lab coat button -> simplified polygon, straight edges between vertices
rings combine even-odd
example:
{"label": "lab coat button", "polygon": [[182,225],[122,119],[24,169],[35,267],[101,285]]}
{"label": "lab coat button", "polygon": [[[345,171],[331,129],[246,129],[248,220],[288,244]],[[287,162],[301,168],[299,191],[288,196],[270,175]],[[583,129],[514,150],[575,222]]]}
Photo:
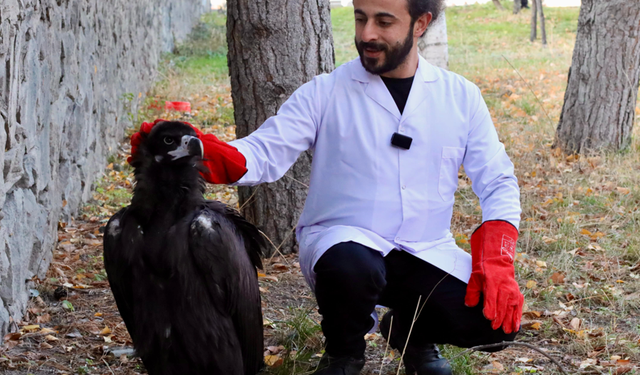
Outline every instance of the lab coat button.
{"label": "lab coat button", "polygon": [[399,237],[396,237],[395,240],[395,242],[399,242],[400,241]]}
{"label": "lab coat button", "polygon": [[402,190],[405,190],[406,189],[406,185],[402,185]]}

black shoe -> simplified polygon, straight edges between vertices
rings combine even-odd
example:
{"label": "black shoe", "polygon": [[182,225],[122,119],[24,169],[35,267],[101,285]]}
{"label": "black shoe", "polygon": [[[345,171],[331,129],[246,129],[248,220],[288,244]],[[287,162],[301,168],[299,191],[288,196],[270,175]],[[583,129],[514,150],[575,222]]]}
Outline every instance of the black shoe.
{"label": "black shoe", "polygon": [[332,356],[326,353],[322,357],[318,366],[318,370],[311,375],[359,375],[365,364],[365,357],[357,358],[346,356]]}
{"label": "black shoe", "polygon": [[[404,355],[403,360],[405,367],[405,371],[407,375],[452,375],[452,370],[448,361],[440,355],[438,348],[435,344],[428,344],[421,348],[415,348],[408,344]],[[404,349],[406,337],[400,337],[396,330],[389,339],[389,328],[393,311],[391,310],[384,315],[379,325],[381,333],[388,342],[391,347],[401,352],[401,354]]]}

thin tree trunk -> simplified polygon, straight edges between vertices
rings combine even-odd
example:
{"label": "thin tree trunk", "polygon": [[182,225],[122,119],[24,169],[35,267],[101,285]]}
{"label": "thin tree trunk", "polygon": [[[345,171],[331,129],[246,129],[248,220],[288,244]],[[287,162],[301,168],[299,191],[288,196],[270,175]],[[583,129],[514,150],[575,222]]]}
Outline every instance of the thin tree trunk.
{"label": "thin tree trunk", "polygon": [[533,42],[536,40],[537,36],[537,17],[538,1],[536,0],[532,0],[531,9],[531,28],[530,41]]}
{"label": "thin tree trunk", "polygon": [[[295,1],[279,0],[228,0],[227,5],[227,21],[228,61],[238,138],[246,136],[256,129],[269,117],[276,114],[277,110],[297,88],[319,74],[333,70],[334,66],[333,44],[329,2],[324,0]],[[293,231],[305,202],[310,173],[311,153],[305,152],[281,180],[271,184],[265,184],[255,187],[242,187],[238,189],[240,204],[244,215],[261,229],[283,253],[298,251]]]}
{"label": "thin tree trunk", "polygon": [[513,13],[514,14],[518,14],[521,9],[522,3],[521,5],[521,0],[514,0]]}
{"label": "thin tree trunk", "polygon": [[540,19],[540,26],[541,30],[542,44],[546,46],[547,44],[546,30],[545,23],[545,18],[543,8],[542,0],[533,0],[537,2],[537,10],[539,11]]}
{"label": "thin tree trunk", "polygon": [[500,0],[492,0],[495,6],[500,10],[504,10],[504,8],[501,3]]}
{"label": "thin tree trunk", "polygon": [[635,115],[640,75],[640,8],[636,1],[622,0],[603,1],[599,0],[582,0],[576,40],[561,117],[557,128],[555,145],[567,153],[588,153],[607,149],[622,150],[630,144]]}

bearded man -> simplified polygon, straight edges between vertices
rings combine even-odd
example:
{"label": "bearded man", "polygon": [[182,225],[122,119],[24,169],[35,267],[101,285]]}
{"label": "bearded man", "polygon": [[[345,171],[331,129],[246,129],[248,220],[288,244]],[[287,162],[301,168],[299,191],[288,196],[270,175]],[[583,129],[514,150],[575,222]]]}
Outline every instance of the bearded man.
{"label": "bearded man", "polygon": [[[301,269],[317,298],[327,348],[315,375],[358,375],[365,363],[365,334],[377,326],[374,310],[377,304],[391,308],[380,322],[380,330],[391,346],[403,353],[407,374],[430,375],[452,374],[449,364],[439,353],[436,344],[449,344],[466,347],[512,340],[519,330],[523,302],[513,266],[520,216],[519,190],[512,163],[499,139],[479,89],[461,76],[430,65],[418,54],[417,40],[441,13],[443,0],[354,0],[355,41],[360,57],[301,86],[283,105],[278,112],[248,137],[225,144],[211,135],[202,136],[209,173],[204,176],[211,182],[251,185],[279,180],[305,149],[314,150],[309,193],[296,232],[299,241]],[[459,166],[463,165],[482,207],[483,223],[471,236],[471,256],[457,246],[450,230]]]}

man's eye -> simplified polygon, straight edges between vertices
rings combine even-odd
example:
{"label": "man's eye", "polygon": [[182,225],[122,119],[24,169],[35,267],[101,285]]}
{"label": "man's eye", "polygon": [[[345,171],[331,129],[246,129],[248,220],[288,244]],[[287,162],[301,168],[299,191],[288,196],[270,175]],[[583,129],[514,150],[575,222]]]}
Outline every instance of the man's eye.
{"label": "man's eye", "polygon": [[164,139],[164,143],[168,145],[170,145],[174,143],[174,140],[170,137],[165,137]]}

